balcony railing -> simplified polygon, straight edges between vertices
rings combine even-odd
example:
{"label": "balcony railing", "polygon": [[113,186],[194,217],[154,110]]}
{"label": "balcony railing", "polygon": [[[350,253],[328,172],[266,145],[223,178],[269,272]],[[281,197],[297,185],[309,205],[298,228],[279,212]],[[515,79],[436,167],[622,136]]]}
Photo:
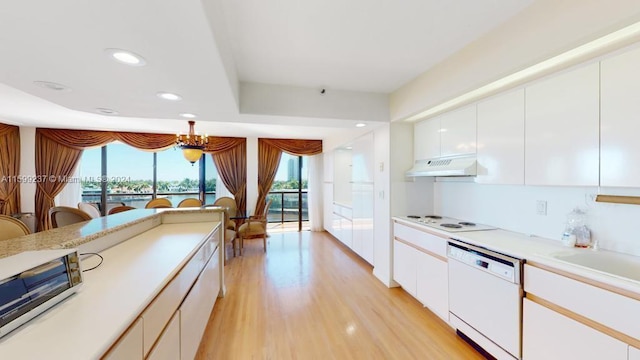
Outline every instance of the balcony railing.
{"label": "balcony railing", "polygon": [[[274,223],[297,222],[299,218],[299,198],[297,190],[279,190],[269,192],[268,197],[272,202],[267,215],[268,222]],[[144,208],[147,202],[152,199],[152,193],[119,193],[115,194],[107,194],[107,204],[123,204],[137,208]],[[181,200],[188,198],[199,197],[197,192],[175,192],[173,193],[158,193],[157,197],[165,197],[172,201],[173,206],[177,206]],[[82,201],[100,204],[101,200],[101,194],[92,192],[86,192],[82,194]],[[307,190],[302,190],[302,221],[308,221],[308,195]],[[212,204],[216,197],[214,192],[207,192],[205,204]]]}
{"label": "balcony railing", "polygon": [[[298,190],[278,190],[269,192],[268,199],[272,200],[268,213],[268,222],[297,222],[299,218],[299,201]],[[302,221],[308,221],[308,197],[307,191],[305,188],[302,192]]]}

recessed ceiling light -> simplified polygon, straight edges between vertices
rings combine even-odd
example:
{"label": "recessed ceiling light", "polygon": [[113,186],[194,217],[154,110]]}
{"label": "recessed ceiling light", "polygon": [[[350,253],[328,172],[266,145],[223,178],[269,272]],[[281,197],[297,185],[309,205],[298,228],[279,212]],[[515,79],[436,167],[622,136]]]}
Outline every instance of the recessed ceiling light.
{"label": "recessed ceiling light", "polygon": [[195,118],[198,117],[194,114],[190,113],[181,113],[179,114],[181,117],[188,118]]}
{"label": "recessed ceiling light", "polygon": [[71,88],[65,85],[64,85],[57,83],[45,81],[34,81],[34,84],[47,89],[56,91],[67,92],[71,91]]}
{"label": "recessed ceiling light", "polygon": [[364,123],[358,123],[354,126],[359,127],[364,127],[367,125]]}
{"label": "recessed ceiling light", "polygon": [[351,150],[354,148],[351,146],[346,146],[345,149],[347,150]]}
{"label": "recessed ceiling light", "polygon": [[136,54],[129,51],[124,50],[120,49],[110,48],[105,50],[106,53],[115,60],[121,63],[132,66],[142,66],[146,65],[145,59],[139,55]]}
{"label": "recessed ceiling light", "polygon": [[103,115],[114,116],[119,115],[119,112],[116,111],[112,109],[104,108],[95,108],[96,112]]}
{"label": "recessed ceiling light", "polygon": [[158,92],[156,95],[161,98],[166,100],[177,101],[182,100],[182,98],[180,95],[172,93],[166,92]]}

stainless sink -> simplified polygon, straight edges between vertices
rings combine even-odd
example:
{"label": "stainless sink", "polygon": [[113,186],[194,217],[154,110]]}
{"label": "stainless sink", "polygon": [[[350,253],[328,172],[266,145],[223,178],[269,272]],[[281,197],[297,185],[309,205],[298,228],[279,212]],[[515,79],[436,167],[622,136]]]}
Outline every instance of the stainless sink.
{"label": "stainless sink", "polygon": [[640,257],[617,253],[604,251],[595,251],[586,250],[579,252],[560,252],[551,254],[552,257],[565,262],[589,268],[636,281],[640,281]]}

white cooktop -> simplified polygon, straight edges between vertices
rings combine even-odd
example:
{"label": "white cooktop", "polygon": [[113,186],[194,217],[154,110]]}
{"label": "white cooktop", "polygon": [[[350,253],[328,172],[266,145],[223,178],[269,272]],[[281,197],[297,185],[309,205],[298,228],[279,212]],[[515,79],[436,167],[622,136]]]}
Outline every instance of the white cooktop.
{"label": "white cooktop", "polygon": [[453,218],[431,215],[415,217],[417,216],[408,215],[403,217],[404,219],[422,225],[449,232],[464,232],[475,231],[494,230],[496,227]]}

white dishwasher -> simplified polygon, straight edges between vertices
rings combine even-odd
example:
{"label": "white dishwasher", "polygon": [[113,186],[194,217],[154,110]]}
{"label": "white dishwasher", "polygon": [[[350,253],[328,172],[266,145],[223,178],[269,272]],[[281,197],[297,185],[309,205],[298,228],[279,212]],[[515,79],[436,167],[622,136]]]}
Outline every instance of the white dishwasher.
{"label": "white dishwasher", "polygon": [[448,249],[449,299],[450,321],[457,331],[474,342],[487,352],[498,359],[521,359],[521,338],[522,294],[521,277],[523,260],[515,258],[463,242],[455,239],[450,239]]}

